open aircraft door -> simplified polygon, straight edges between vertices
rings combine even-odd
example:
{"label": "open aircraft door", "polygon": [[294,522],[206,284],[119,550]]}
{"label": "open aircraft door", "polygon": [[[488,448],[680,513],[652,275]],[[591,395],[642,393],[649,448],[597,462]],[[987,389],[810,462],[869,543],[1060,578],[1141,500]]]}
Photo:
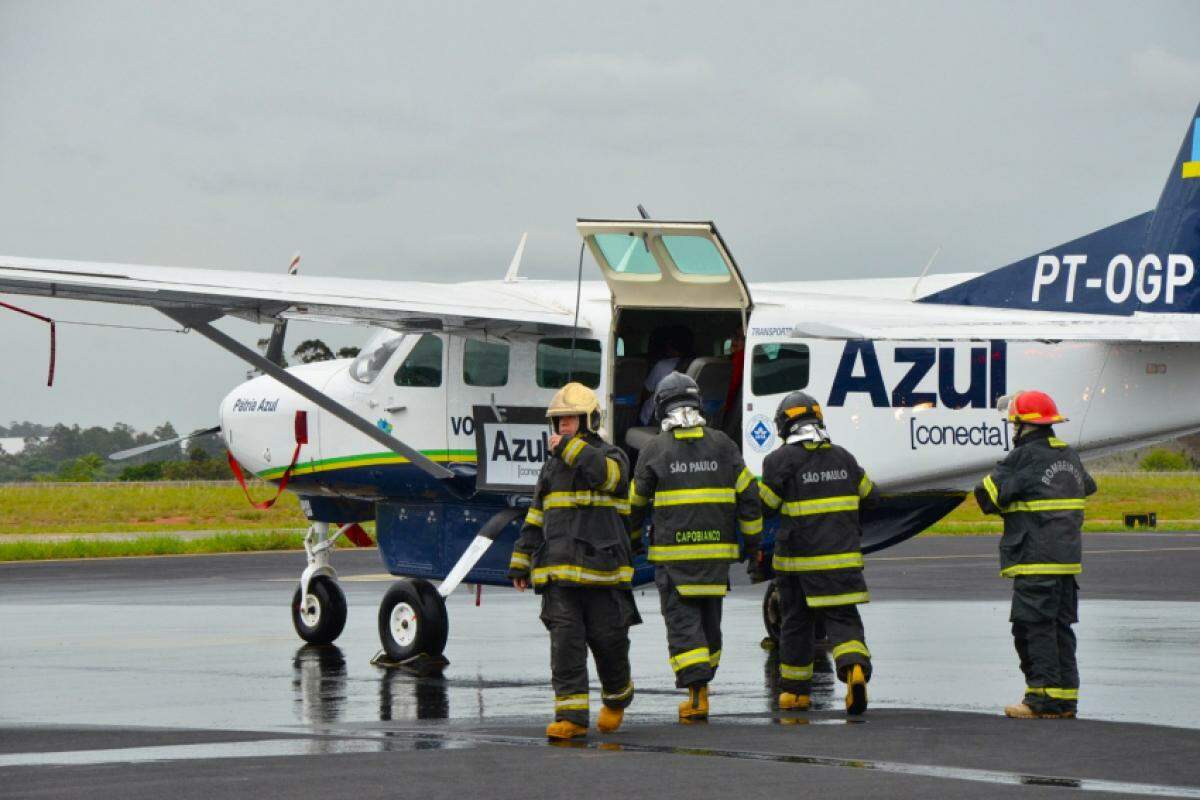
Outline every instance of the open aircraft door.
{"label": "open aircraft door", "polygon": [[595,259],[611,292],[614,309],[740,309],[745,317],[752,306],[749,290],[729,250],[712,222],[668,222],[637,220],[581,220],[577,220],[577,228]]}
{"label": "open aircraft door", "polygon": [[610,291],[613,311],[606,369],[610,376],[607,406],[614,441],[637,448],[635,441],[627,438],[627,432],[639,426],[639,413],[644,386],[658,357],[655,336],[669,329],[684,329],[689,333],[685,356],[689,371],[700,385],[710,422],[716,422],[734,371],[728,346],[737,331],[744,333],[752,305],[751,295],[734,259],[713,222],[695,222],[643,220],[577,220],[577,229],[593,256]]}

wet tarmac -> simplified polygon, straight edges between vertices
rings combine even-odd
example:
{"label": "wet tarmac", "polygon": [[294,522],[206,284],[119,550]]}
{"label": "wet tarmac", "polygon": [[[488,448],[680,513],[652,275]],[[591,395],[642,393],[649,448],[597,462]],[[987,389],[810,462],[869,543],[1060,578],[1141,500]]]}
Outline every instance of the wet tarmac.
{"label": "wet tarmac", "polygon": [[473,592],[460,589],[451,599],[450,665],[439,679],[369,665],[378,645],[375,610],[389,581],[374,551],[339,551],[334,558],[351,605],[349,624],[336,647],[303,646],[291,629],[287,605],[304,557],[293,553],[0,565],[0,796],[128,796],[379,796],[546,795],[583,780],[631,796],[675,794],[778,796],[782,787],[894,797],[1063,796],[1065,790],[1200,798],[1200,534],[1093,534],[1086,537],[1079,652],[1082,682],[1079,721],[1016,722],[997,716],[1000,707],[1019,698],[1023,686],[1007,632],[1007,582],[997,578],[994,537],[922,538],[867,559],[873,602],[862,609],[876,666],[869,712],[859,721],[841,713],[842,691],[827,668],[817,676],[814,712],[782,718],[770,705],[773,655],[762,648],[761,589],[738,582],[726,603],[724,660],[713,690],[713,720],[706,725],[679,726],[656,594],[650,589],[636,593],[646,623],[633,630],[632,656],[638,695],[621,731],[577,747],[547,747],[541,733],[551,711],[547,643],[533,595],[488,588],[477,608]]}

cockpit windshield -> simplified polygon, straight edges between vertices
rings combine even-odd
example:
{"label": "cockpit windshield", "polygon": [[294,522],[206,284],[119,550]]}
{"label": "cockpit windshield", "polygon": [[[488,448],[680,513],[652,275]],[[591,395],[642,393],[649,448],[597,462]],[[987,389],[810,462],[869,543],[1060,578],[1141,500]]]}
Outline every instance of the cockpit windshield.
{"label": "cockpit windshield", "polygon": [[377,377],[406,336],[392,331],[380,331],[367,344],[353,362],[349,370],[350,376],[357,381],[366,384],[372,383]]}

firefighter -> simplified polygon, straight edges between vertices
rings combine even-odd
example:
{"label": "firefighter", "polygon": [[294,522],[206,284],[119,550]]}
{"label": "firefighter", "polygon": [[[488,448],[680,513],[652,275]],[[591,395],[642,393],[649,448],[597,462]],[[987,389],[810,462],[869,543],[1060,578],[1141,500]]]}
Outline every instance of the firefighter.
{"label": "firefighter", "polygon": [[541,618],[550,635],[552,681],[555,694],[555,721],[547,727],[547,736],[558,741],[586,735],[589,718],[588,649],[593,654],[602,689],[602,706],[597,726],[602,733],[617,730],[634,695],[629,658],[628,627],[641,622],[632,595],[632,553],[626,525],[629,466],[624,452],[599,438],[600,408],[594,392],[574,381],[565,385],[553,398],[546,412],[554,431],[547,441],[548,456],[536,483],[533,500],[511,557],[508,576],[520,592],[531,586],[542,597]]}
{"label": "firefighter", "polygon": [[1081,533],[1084,516],[1084,498],[1096,492],[1096,485],[1073,450],[1054,435],[1053,424],[1066,421],[1048,395],[1039,391],[1022,391],[998,403],[1013,427],[1013,449],[975,489],[975,496],[983,513],[1002,515],[1005,530],[999,544],[1001,576],[1014,579],[1010,619],[1015,647],[1027,683],[1023,701],[1004,709],[1008,717],[1025,719],[1075,717],[1079,684],[1075,651],[1077,641],[1070,625],[1078,621],[1078,586],[1075,576],[1081,572]]}
{"label": "firefighter", "polygon": [[[766,456],[760,488],[764,514],[782,514],[771,564],[779,594],[781,621],[779,644],[780,693],[778,699],[780,710],[803,710],[809,708],[814,652],[814,633],[818,613],[824,622],[839,680],[847,684],[846,709],[852,715],[862,714],[868,705],[866,685],[871,676],[872,665],[857,604],[869,602],[861,552],[860,505],[874,496],[874,486],[851,453],[830,441],[819,403],[805,392],[792,392],[782,399],[774,421],[783,446]],[[751,576],[757,581],[765,578],[763,567],[751,561]]]}
{"label": "firefighter", "polygon": [[709,714],[708,685],[719,665],[722,645],[721,629],[722,601],[728,589],[728,565],[739,560],[738,533],[743,537],[745,555],[752,558],[758,551],[763,523],[754,475],[745,467],[739,448],[723,433],[706,426],[701,413],[701,396],[695,380],[675,371],[660,380],[654,395],[655,413],[662,430],[640,453],[630,491],[631,525],[637,537],[653,505],[653,524],[647,559],[656,565],[655,578],[667,631],[669,659],[678,688],[687,688],[690,697],[679,705],[680,722],[705,720]]}

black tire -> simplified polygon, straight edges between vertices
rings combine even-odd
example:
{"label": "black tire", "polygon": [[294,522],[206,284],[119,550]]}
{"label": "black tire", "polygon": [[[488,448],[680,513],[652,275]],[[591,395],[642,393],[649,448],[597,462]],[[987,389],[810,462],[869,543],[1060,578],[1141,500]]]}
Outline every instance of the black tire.
{"label": "black tire", "polygon": [[323,645],[333,643],[343,631],[347,617],[347,603],[345,595],[335,580],[323,575],[318,575],[310,580],[306,601],[302,607],[301,588],[297,586],[291,604],[293,626],[300,638],[309,643]]}
{"label": "black tire", "polygon": [[416,578],[399,580],[389,588],[381,603],[378,618],[378,630],[381,644],[390,660],[401,662],[421,654],[432,657],[442,656],[448,636],[448,617],[444,600],[427,580]]}
{"label": "black tire", "polygon": [[778,643],[781,629],[781,619],[779,607],[779,594],[774,579],[768,583],[763,598],[762,610],[764,625],[768,638],[773,642]]}

